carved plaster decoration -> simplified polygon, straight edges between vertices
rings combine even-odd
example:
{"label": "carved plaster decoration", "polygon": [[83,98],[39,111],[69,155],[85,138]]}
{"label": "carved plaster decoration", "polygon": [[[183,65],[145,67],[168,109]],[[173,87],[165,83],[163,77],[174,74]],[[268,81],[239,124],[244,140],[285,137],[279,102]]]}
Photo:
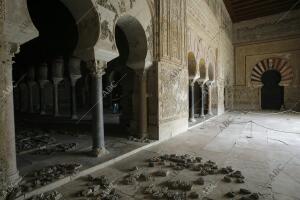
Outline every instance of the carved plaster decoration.
{"label": "carved plaster decoration", "polygon": [[186,88],[188,83],[188,78],[186,69],[182,69],[181,73],[178,73],[177,77],[173,78],[171,75],[177,72],[178,66],[174,65],[171,63],[161,63],[162,66],[159,67],[159,81],[160,79],[159,88],[159,94],[160,98],[159,105],[160,110],[159,115],[160,121],[164,121],[164,122],[173,120],[178,118],[185,117],[188,113],[188,109],[187,102],[188,92]]}
{"label": "carved plaster decoration", "polygon": [[90,74],[95,77],[100,77],[104,75],[105,74],[105,70],[107,67],[107,63],[106,61],[98,60],[91,60],[89,61],[88,61],[86,65],[89,70],[90,70]]}
{"label": "carved plaster decoration", "polygon": [[284,86],[288,86],[293,80],[293,70],[291,66],[289,64],[288,60],[280,58],[269,58],[261,61],[254,66],[252,70],[251,77],[251,81],[254,86],[262,86],[262,77],[265,72],[270,70],[274,70],[278,71],[281,75],[281,81],[278,85]]}
{"label": "carved plaster decoration", "polygon": [[5,1],[7,0],[0,0],[0,20],[4,20],[3,21],[5,20],[5,14],[6,16],[5,11]]}

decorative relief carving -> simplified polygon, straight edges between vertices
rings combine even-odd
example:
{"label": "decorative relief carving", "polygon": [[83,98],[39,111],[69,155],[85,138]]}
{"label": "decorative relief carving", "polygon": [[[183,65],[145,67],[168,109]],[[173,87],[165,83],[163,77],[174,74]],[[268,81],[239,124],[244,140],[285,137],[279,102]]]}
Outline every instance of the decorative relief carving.
{"label": "decorative relief carving", "polygon": [[181,64],[185,61],[185,57],[183,56],[185,53],[185,1],[177,0],[166,0],[164,1],[160,1],[160,28],[159,26],[160,32],[160,54],[161,58],[171,60],[177,64]]}
{"label": "decorative relief carving", "polygon": [[105,70],[107,67],[107,63],[105,61],[99,60],[91,60],[86,63],[86,67],[90,70],[90,74],[95,77],[100,77],[104,75],[105,74]]}
{"label": "decorative relief carving", "polygon": [[101,32],[100,39],[105,40],[106,40],[108,37],[110,41],[113,42],[114,40],[114,35],[111,31],[108,26],[109,25],[108,21],[104,20],[101,24]]}
{"label": "decorative relief carving", "polygon": [[0,0],[0,20],[5,20],[5,0]]}
{"label": "decorative relief carving", "polygon": [[[159,110],[160,108],[159,117],[160,121],[163,122],[169,121],[180,118],[188,116],[188,89],[187,91],[188,83],[188,79],[187,70],[181,66],[170,63],[162,62],[159,67]],[[176,77],[173,77],[173,74],[178,72],[179,71],[182,73],[178,73]]]}
{"label": "decorative relief carving", "polygon": [[268,18],[263,22],[259,22],[254,26],[250,26],[242,25],[236,29],[235,41],[239,42],[254,41],[260,40],[269,39],[291,35],[299,34],[300,32],[300,26],[299,13],[297,17],[297,15],[293,16],[293,15],[290,17],[288,16],[277,22],[273,20],[278,20],[278,18],[276,18],[272,20]]}

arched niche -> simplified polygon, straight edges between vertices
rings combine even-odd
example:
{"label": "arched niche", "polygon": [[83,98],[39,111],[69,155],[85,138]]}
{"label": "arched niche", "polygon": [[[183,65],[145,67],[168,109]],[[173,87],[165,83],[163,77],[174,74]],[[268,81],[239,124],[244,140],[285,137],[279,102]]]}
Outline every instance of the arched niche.
{"label": "arched niche", "polygon": [[208,69],[208,80],[211,82],[215,80],[215,72],[214,68],[212,64],[209,64]]}
{"label": "arched niche", "polygon": [[121,37],[121,40],[116,39],[116,44],[118,48],[121,57],[125,57],[126,65],[135,70],[141,70],[145,68],[146,59],[148,48],[146,33],[141,24],[136,18],[130,15],[125,15],[117,20],[115,29],[115,33],[116,37]]}
{"label": "arched niche", "polygon": [[75,49],[73,55],[84,60],[89,60],[94,53],[94,47],[99,39],[100,31],[100,17],[98,13],[95,5],[92,0],[60,0],[69,10],[72,14],[75,20],[77,25],[78,35],[78,42]]}
{"label": "arched niche", "polygon": [[[52,0],[64,5],[71,14],[74,19],[76,27],[78,33],[78,37],[75,46],[72,51],[73,51],[73,55],[83,60],[94,59],[94,47],[99,39],[100,25],[100,19],[98,13],[94,4],[92,0]],[[27,5],[32,2],[40,2],[37,0],[27,0]],[[39,16],[35,16],[36,19]]]}
{"label": "arched niche", "polygon": [[290,85],[293,80],[293,70],[291,66],[288,61],[288,60],[281,58],[269,58],[262,60],[255,65],[252,70],[251,75],[251,82],[252,86],[257,87],[261,87],[263,86],[262,79],[264,73],[268,71],[273,70],[277,71],[280,75],[281,76],[281,80],[279,84],[281,86],[286,86]]}
{"label": "arched niche", "polygon": [[200,80],[204,80],[207,78],[206,75],[207,77],[206,72],[206,64],[204,59],[202,59],[204,58],[200,59],[199,66]]}
{"label": "arched niche", "polygon": [[193,81],[196,79],[197,73],[197,62],[195,56],[193,52],[189,52],[188,55],[188,69],[189,79]]}

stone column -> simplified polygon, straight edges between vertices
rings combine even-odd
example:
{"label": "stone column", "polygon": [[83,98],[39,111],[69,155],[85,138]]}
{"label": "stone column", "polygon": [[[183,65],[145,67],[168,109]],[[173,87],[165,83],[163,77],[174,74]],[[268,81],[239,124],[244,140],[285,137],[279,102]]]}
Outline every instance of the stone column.
{"label": "stone column", "polygon": [[77,81],[81,78],[81,68],[80,70],[81,65],[81,61],[79,58],[72,57],[69,61],[69,72],[71,84],[71,118],[74,119],[78,119],[77,112],[76,95],[76,85]]}
{"label": "stone column", "polygon": [[88,63],[88,67],[91,71],[91,75],[92,83],[91,87],[92,93],[91,92],[92,110],[92,131],[93,147],[92,152],[93,156],[99,157],[107,152],[105,148],[104,129],[103,103],[103,96],[102,94],[103,90],[102,81],[102,77],[105,73],[105,68],[107,67],[107,63],[105,61],[97,60],[95,61],[91,61]]}
{"label": "stone column", "polygon": [[209,83],[208,86],[208,93],[209,99],[208,100],[209,104],[208,109],[208,113],[209,115],[213,115],[212,110],[212,83]]}
{"label": "stone column", "polygon": [[64,61],[62,57],[58,57],[60,58],[55,59],[52,64],[52,73],[53,91],[53,113],[54,117],[60,116],[59,115],[59,104],[58,99],[59,101],[58,92],[58,86],[61,81],[63,81],[64,63]]}
{"label": "stone column", "polygon": [[45,98],[46,100],[45,93],[45,85],[49,82],[48,79],[48,67],[46,63],[43,63],[39,66],[38,71],[38,80],[40,88],[40,113],[41,115],[45,115],[46,113],[46,103]]}
{"label": "stone column", "polygon": [[34,67],[30,66],[32,67],[29,67],[27,74],[27,81],[28,91],[29,99],[28,103],[29,103],[28,107],[29,109],[29,113],[34,113],[33,96],[33,87],[35,84],[35,71]]}
{"label": "stone column", "polygon": [[17,183],[19,179],[19,174],[17,168],[16,160],[15,137],[14,111],[13,95],[12,72],[12,59],[13,53],[17,52],[16,44],[5,42],[0,41],[0,168],[1,180],[4,185],[8,185]]}
{"label": "stone column", "polygon": [[148,120],[147,101],[147,95],[148,97],[147,90],[147,77],[146,73],[143,68],[143,70],[141,71],[136,71],[136,75],[137,73],[139,83],[136,83],[139,85],[138,90],[139,88],[138,97],[138,122],[137,120],[138,124],[137,130],[138,130],[137,136],[140,138],[146,138],[148,135]]}
{"label": "stone column", "polygon": [[204,110],[205,108],[204,109],[205,105],[205,95],[206,97],[205,93],[206,95],[204,84],[201,84],[201,96],[202,94],[201,101],[201,105],[202,103],[201,108],[201,117],[204,118],[205,116]]}
{"label": "stone column", "polygon": [[195,103],[194,92],[194,82],[191,82],[189,88],[190,86],[190,93],[189,91],[190,97],[190,108],[189,121],[191,122],[195,122],[194,113],[195,113],[194,109],[195,105],[194,101]]}

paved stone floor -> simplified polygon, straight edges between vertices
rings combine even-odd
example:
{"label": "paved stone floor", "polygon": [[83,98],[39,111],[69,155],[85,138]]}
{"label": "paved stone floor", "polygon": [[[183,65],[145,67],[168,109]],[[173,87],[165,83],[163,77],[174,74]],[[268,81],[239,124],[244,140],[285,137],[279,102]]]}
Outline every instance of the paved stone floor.
{"label": "paved stone floor", "polygon": [[[246,179],[245,184],[227,183],[221,181],[224,175],[204,176],[205,186],[197,186],[192,189],[199,193],[201,197],[209,197],[213,199],[225,199],[224,194],[230,191],[238,191],[241,187],[260,194],[260,199],[293,200],[300,200],[300,115],[296,114],[254,113],[228,113],[211,120],[198,127],[192,129],[183,134],[134,155],[111,166],[98,171],[91,176],[95,177],[106,175],[114,184],[117,191],[123,199],[148,199],[141,191],[143,187],[151,183],[140,183],[128,186],[124,185],[120,182],[129,172],[129,170],[136,166],[142,171],[153,172],[157,168],[149,168],[146,160],[152,157],[167,154],[190,154],[196,156],[200,156],[205,160],[211,160],[216,162],[220,167],[231,166],[236,170],[241,170]],[[75,197],[75,194],[87,187],[86,178],[81,178],[59,188],[57,190],[63,194],[65,199],[85,199]],[[159,184],[166,180],[176,180],[180,179],[193,181],[199,178],[199,174],[188,170],[176,171],[169,169],[170,173],[167,177],[157,178],[151,182],[154,184]],[[239,199],[241,196],[237,196],[229,199]]]}

